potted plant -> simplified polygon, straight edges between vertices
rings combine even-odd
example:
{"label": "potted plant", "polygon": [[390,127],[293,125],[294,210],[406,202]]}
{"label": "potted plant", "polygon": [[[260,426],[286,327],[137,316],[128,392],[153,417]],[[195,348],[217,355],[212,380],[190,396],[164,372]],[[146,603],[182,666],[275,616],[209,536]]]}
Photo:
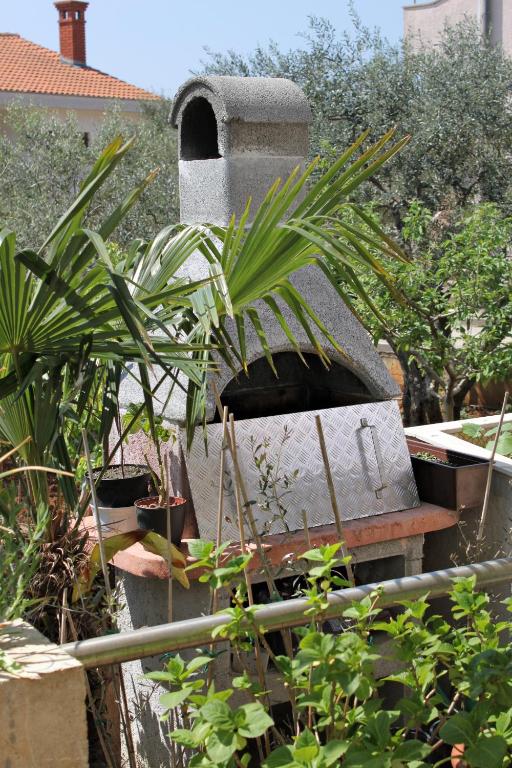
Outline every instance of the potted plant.
{"label": "potted plant", "polygon": [[134,500],[137,528],[147,531],[153,531],[164,537],[167,537],[167,508],[171,513],[171,540],[174,545],[179,546],[183,532],[187,499],[173,495],[168,476],[162,457],[161,443],[174,445],[176,441],[176,430],[164,426],[162,417],[154,414],[150,407],[148,415],[143,417],[136,426],[146,434],[154,443],[156,450],[158,466],[158,473],[154,472],[146,455],[147,469],[152,478],[152,492],[148,496],[147,492]]}
{"label": "potted plant", "polygon": [[152,485],[152,476],[147,466],[143,465],[122,463],[104,467],[98,467],[93,470],[93,480],[96,486],[96,494],[99,506],[107,508],[120,508],[132,506],[136,498],[148,493]]}
{"label": "potted plant", "polygon": [[452,509],[473,508],[480,506],[483,500],[488,471],[488,460],[468,456],[464,454],[442,448],[436,447],[414,438],[407,437],[407,443],[411,457],[411,461],[418,492],[421,500]]}
{"label": "potted plant", "polygon": [[183,533],[185,517],[186,499],[172,495],[166,484],[158,486],[158,495],[141,498],[135,501],[137,527],[142,530],[153,531],[164,537],[167,537],[167,505],[171,510],[171,541],[174,545],[179,546]]}

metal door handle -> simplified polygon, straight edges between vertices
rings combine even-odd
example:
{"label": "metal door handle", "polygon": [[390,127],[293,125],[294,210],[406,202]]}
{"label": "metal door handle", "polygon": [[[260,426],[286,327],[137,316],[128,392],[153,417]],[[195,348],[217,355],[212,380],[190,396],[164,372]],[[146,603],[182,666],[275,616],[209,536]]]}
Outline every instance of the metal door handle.
{"label": "metal door handle", "polygon": [[363,429],[368,428],[370,431],[380,482],[380,486],[374,489],[377,498],[381,499],[383,495],[382,491],[388,487],[384,465],[380,448],[378,434],[375,426],[369,424],[367,418],[361,418],[360,422]]}

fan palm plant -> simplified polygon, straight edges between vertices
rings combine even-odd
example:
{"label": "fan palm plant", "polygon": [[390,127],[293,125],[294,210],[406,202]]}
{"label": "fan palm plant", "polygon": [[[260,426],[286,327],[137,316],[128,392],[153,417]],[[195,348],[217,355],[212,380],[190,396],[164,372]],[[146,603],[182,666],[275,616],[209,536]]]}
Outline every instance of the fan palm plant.
{"label": "fan palm plant", "polygon": [[[299,353],[299,347],[282,313],[279,301],[288,307],[306,331],[321,357],[325,358],[320,338],[337,343],[290,281],[293,272],[311,264],[322,270],[348,305],[353,293],[372,303],[359,284],[358,271],[370,269],[387,284],[387,275],[375,252],[394,258],[405,258],[398,248],[348,197],[402,147],[407,139],[396,142],[392,131],[363,152],[364,135],[303,195],[305,186],[313,174],[314,163],[301,176],[297,171],[284,184],[277,180],[248,227],[249,205],[238,223],[232,220],[228,226],[168,226],[150,243],[135,242],[120,263],[112,264],[106,242],[151,180],[151,175],[111,213],[95,233],[85,226],[85,214],[94,195],[129,150],[130,143],[117,139],[103,152],[83,184],[79,196],[57,224],[38,251],[16,251],[15,233],[0,231],[0,438],[12,446],[21,444],[20,455],[28,466],[48,466],[67,471],[73,469],[67,437],[72,423],[88,421],[97,408],[98,439],[108,435],[117,414],[117,399],[122,371],[136,363],[150,418],[152,414],[151,366],[160,366],[162,378],[170,376],[179,387],[184,376],[188,383],[188,415],[189,436],[204,410],[206,370],[212,364],[214,351],[231,364],[236,360],[245,366],[244,324],[251,321],[258,332],[264,353],[271,363],[270,349],[254,302],[264,300]],[[207,266],[203,280],[187,281],[178,276],[180,268],[198,252]],[[39,502],[47,497],[47,482],[42,472],[29,472],[32,493]],[[76,485],[66,476],[59,479],[67,503],[76,503]],[[236,321],[237,339],[233,339],[227,329],[228,317]]]}
{"label": "fan palm plant", "polygon": [[[133,271],[134,299],[163,290],[195,250],[203,256],[205,273],[211,281],[196,289],[191,297],[192,311],[186,310],[179,328],[202,349],[192,352],[192,359],[203,365],[219,354],[235,371],[234,361],[246,369],[245,325],[248,321],[254,326],[269,364],[274,369],[269,344],[255,303],[264,300],[297,353],[302,357],[299,345],[282,311],[285,306],[303,328],[312,345],[327,366],[329,362],[321,341],[326,338],[343,355],[338,343],[290,281],[291,274],[307,266],[315,266],[323,272],[345,303],[358,315],[351,298],[356,296],[379,314],[358,278],[359,272],[371,270],[399,301],[405,300],[394,287],[377,254],[406,262],[405,254],[364,211],[350,200],[352,194],[407,143],[408,137],[395,142],[393,129],[371,146],[362,150],[368,133],[364,134],[303,194],[316,169],[316,160],[301,175],[298,169],[283,183],[277,178],[249,226],[250,200],[239,222],[233,218],[228,226],[195,226],[168,228],[142,251]],[[189,443],[196,425],[205,411],[205,375],[199,386],[194,378],[188,381],[187,424]],[[227,319],[234,319],[237,339],[233,339],[228,329]]]}
{"label": "fan palm plant", "polygon": [[[187,305],[187,295],[195,290],[195,285],[171,287],[155,296],[140,299],[137,304],[150,315],[152,307],[164,301],[169,313],[161,312],[160,333],[150,338],[145,327],[128,313],[125,297],[128,293],[125,281],[114,272],[105,242],[151,180],[151,175],[119,205],[103,223],[97,233],[84,227],[84,218],[93,196],[128,151],[130,144],[117,139],[104,151],[83,183],[79,196],[60,220],[38,251],[16,251],[16,234],[5,230],[0,232],[0,436],[9,446],[20,445],[19,453],[24,463],[31,466],[46,466],[69,471],[72,466],[65,436],[73,421],[89,418],[91,404],[97,405],[99,392],[101,432],[109,433],[116,412],[115,399],[121,367],[131,360],[146,366],[157,362],[171,375],[178,369],[199,385],[198,365],[186,355],[195,348],[177,340],[174,333],[174,305]],[[47,478],[38,470],[28,473],[32,498],[38,503],[47,499]],[[75,483],[69,478],[60,476],[60,482],[67,504],[75,504],[77,497]],[[180,301],[173,301],[177,292]]]}

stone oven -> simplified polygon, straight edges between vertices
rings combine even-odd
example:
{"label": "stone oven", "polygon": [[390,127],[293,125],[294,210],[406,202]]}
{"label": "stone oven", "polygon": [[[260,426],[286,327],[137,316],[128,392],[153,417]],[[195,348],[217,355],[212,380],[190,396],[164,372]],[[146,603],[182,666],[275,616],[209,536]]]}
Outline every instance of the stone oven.
{"label": "stone oven", "polygon": [[[175,489],[190,499],[187,532],[215,538],[212,497],[216,493],[221,431],[213,393],[213,383],[240,426],[241,452],[250,464],[249,442],[257,431],[262,439],[279,442],[280,430],[287,428],[286,414],[303,414],[290,420],[300,422],[301,457],[319,450],[311,426],[314,413],[326,411],[329,448],[341,467],[335,467],[336,491],[352,497],[348,517],[371,515],[415,506],[418,502],[397,404],[398,389],[364,329],[319,269],[311,266],[293,275],[292,280],[343,350],[343,354],[327,343],[325,349],[332,365],[324,366],[306,333],[285,304],[281,305],[282,313],[299,344],[307,365],[301,360],[271,311],[262,303],[258,309],[271,349],[278,376],[270,369],[253,325],[246,323],[248,371],[236,374],[219,358],[217,371],[210,376],[207,401],[208,451],[199,435],[189,457],[183,453],[174,462],[172,477]],[[180,204],[181,220],[183,224],[207,223],[227,226],[233,214],[241,216],[250,197],[252,201],[250,219],[278,176],[285,180],[295,168],[303,166],[308,150],[308,135],[311,113],[305,94],[291,81],[279,78],[197,77],[185,83],[176,95],[170,120],[178,128]],[[311,524],[332,523],[321,464],[317,462],[314,471],[298,481],[297,497],[310,496],[310,507],[324,507],[322,515],[311,512]],[[186,396],[176,388],[166,404],[164,417],[176,425],[184,424]],[[208,274],[204,258],[198,253],[185,264],[181,274],[196,279]],[[123,402],[142,402],[142,395],[127,381],[123,394]],[[296,451],[292,434],[289,448],[291,472]],[[133,460],[143,458],[135,443],[128,454]],[[226,538],[236,538],[236,529],[227,527]],[[166,403],[168,394],[162,386],[158,399]],[[248,480],[249,488],[258,481],[253,471]],[[345,434],[336,428],[336,419],[345,424]],[[355,461],[346,462],[342,456],[348,451]],[[302,522],[292,516],[291,524],[302,528]],[[235,322],[227,329],[236,338]],[[384,492],[376,496],[374,490],[382,487]],[[343,408],[338,416],[332,410]]]}
{"label": "stone oven", "polygon": [[[366,332],[319,269],[309,266],[291,278],[343,350],[343,354],[328,344],[324,347],[332,365],[323,365],[303,328],[285,305],[281,305],[283,316],[297,339],[307,364],[303,363],[271,311],[263,304],[257,307],[270,345],[278,376],[270,369],[253,325],[246,323],[248,371],[236,374],[219,358],[217,371],[210,376],[207,403],[208,436],[214,449],[206,456],[200,436],[191,455],[174,462],[173,477],[175,489],[190,498],[197,509],[189,511],[189,533],[198,532],[204,537],[213,535],[212,526],[203,522],[198,506],[211,507],[208,500],[215,491],[220,427],[212,387],[214,381],[222,401],[241,423],[261,418],[272,434],[275,424],[264,420],[279,417],[276,429],[283,429],[282,415],[311,413],[348,406],[362,406],[353,413],[355,441],[350,448],[361,454],[359,463],[350,468],[351,475],[358,475],[363,492],[359,505],[367,515],[414,506],[418,503],[396,401],[399,391]],[[174,102],[171,121],[178,130],[180,207],[182,223],[228,224],[233,213],[238,217],[244,212],[249,196],[252,201],[250,219],[278,176],[285,180],[295,168],[304,166],[311,114],[305,94],[293,82],[278,78],[213,77],[192,78],[180,88]],[[363,486],[379,488],[383,483],[379,455],[392,444],[395,448],[387,463],[392,469],[389,486],[398,481],[401,500],[368,505]],[[180,426],[185,420],[185,394],[175,387],[163,414],[170,422]],[[209,274],[203,256],[196,254],[185,264],[181,274],[196,279]],[[130,381],[125,384],[123,402],[141,402],[142,396]],[[353,484],[352,478],[339,478],[337,489],[343,495],[343,485]],[[167,402],[165,386],[159,392],[160,401]],[[130,458],[143,458],[134,445]],[[315,523],[332,522],[327,513]],[[236,338],[235,322],[227,329]],[[340,440],[332,434],[331,447]],[[372,426],[366,435],[364,423]],[[307,477],[304,481],[310,484],[315,478]]]}
{"label": "stone oven", "polygon": [[[272,314],[259,307],[278,375],[269,368],[255,332],[247,325],[248,372],[236,374],[219,360],[219,372],[211,375],[208,390],[207,414],[208,454],[199,434],[188,456],[183,447],[173,463],[174,490],[192,498],[188,534],[214,538],[222,435],[212,389],[214,379],[222,401],[234,415],[237,423],[237,443],[251,499],[256,478],[250,469],[250,436],[278,438],[283,425],[291,425],[294,431],[282,456],[292,472],[298,461],[304,472],[295,497],[290,496],[291,516],[286,527],[276,526],[270,547],[272,560],[306,549],[301,512],[306,499],[314,546],[337,540],[314,425],[314,415],[321,413],[337,493],[346,527],[346,543],[359,569],[357,576],[361,582],[422,572],[423,533],[432,529],[432,514],[419,505],[397,401],[399,392],[366,332],[318,269],[309,267],[292,278],[344,352],[325,346],[331,367],[323,366],[303,329],[283,306],[283,313],[297,340],[308,365],[303,363]],[[181,222],[227,225],[233,213],[240,216],[250,195],[253,201],[252,215],[277,176],[285,179],[307,157],[310,108],[302,91],[288,80],[263,78],[197,77],[184,84],[176,96],[171,118],[179,133],[179,170]],[[132,552],[122,553],[114,560],[124,606],[119,623],[124,630],[167,621],[167,574],[164,562],[135,545]],[[139,676],[146,668],[161,669],[161,659],[123,665],[125,681],[137,721],[136,743],[151,765],[168,765],[168,754],[158,721],[158,693]],[[174,589],[174,620],[186,619],[210,611],[210,596],[206,586],[193,579],[189,593]],[[171,423],[182,427],[185,417],[185,396],[175,388],[162,415]],[[220,655],[215,664],[216,687],[229,686],[233,672],[229,652]],[[186,263],[184,274],[196,279],[208,273],[199,253]],[[125,380],[121,403],[142,402],[142,392]],[[141,461],[147,448],[134,439],[124,452],[127,460]],[[223,540],[240,540],[229,517],[223,532]],[[454,524],[455,519],[437,516],[437,529]],[[280,562],[279,573],[291,577],[297,570]],[[257,600],[261,574],[253,573]],[[159,402],[167,402],[167,392],[159,391]],[[229,603],[229,595],[223,595],[219,608]],[[227,512],[234,501],[226,493]],[[276,682],[275,700],[283,696]],[[227,458],[227,473],[233,470]]]}
{"label": "stone oven", "polygon": [[[270,369],[253,326],[246,324],[249,371],[236,374],[219,359],[220,372],[212,374],[223,404],[227,405],[238,422],[242,453],[256,432],[261,439],[279,443],[281,429],[296,426],[303,459],[318,446],[311,431],[312,414],[324,410],[330,424],[343,423],[355,438],[345,446],[362,457],[349,471],[358,477],[358,484],[370,488],[402,483],[401,498],[386,503],[387,489],[379,505],[364,493],[353,500],[351,516],[356,516],[357,505],[369,515],[416,505],[417,501],[397,404],[386,402],[398,396],[398,390],[365,331],[318,268],[308,267],[291,278],[344,351],[343,355],[333,347],[325,347],[332,365],[324,367],[302,327],[284,304],[280,309],[300,344],[307,366],[299,357],[276,319],[265,305],[258,306],[278,375]],[[188,224],[207,222],[227,226],[233,213],[239,218],[250,196],[252,217],[277,176],[285,180],[297,166],[302,167],[308,151],[308,131],[312,113],[303,92],[292,81],[276,78],[199,77],[186,82],[177,93],[171,118],[179,133],[179,171],[181,220]],[[214,537],[214,520],[206,521],[215,487],[221,426],[214,424],[208,428],[208,441],[212,449],[206,454],[200,437],[186,460],[198,528],[203,537]],[[311,510],[328,499],[319,464],[313,474],[306,473],[303,482],[298,480],[297,497],[319,485],[324,491],[311,494]],[[381,478],[380,445],[389,449],[390,441],[395,448],[387,460],[392,469],[387,483]],[[334,428],[330,448],[341,458],[342,432]],[[199,255],[188,267],[189,275],[197,277],[205,268]],[[208,400],[208,423],[219,421],[211,389]],[[310,514],[311,524],[332,523],[326,504],[325,515]],[[167,414],[179,422],[183,417],[175,397]],[[300,470],[293,465],[292,456],[297,453],[292,432],[289,449],[290,471]],[[348,476],[336,485],[343,498],[343,487],[354,483]],[[351,405],[364,407],[346,410],[336,416],[332,410]],[[234,526],[225,530],[228,538],[237,537]],[[258,483],[254,473],[247,479],[250,487]],[[373,425],[366,440],[364,423]],[[244,467],[250,463],[250,451],[246,450]],[[302,527],[300,519],[292,517],[292,525]],[[236,337],[234,322],[228,330]],[[395,466],[401,471],[393,477]]]}

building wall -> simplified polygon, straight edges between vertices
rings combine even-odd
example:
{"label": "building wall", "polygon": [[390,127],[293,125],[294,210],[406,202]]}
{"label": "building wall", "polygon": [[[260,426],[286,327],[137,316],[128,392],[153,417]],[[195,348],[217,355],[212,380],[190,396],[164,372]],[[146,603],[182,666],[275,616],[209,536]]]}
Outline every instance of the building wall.
{"label": "building wall", "polygon": [[9,94],[0,92],[0,132],[5,133],[9,132],[5,120],[7,110],[11,104],[18,104],[44,111],[51,115],[64,120],[71,114],[75,117],[81,130],[92,138],[99,130],[107,112],[114,108],[118,108],[123,118],[130,122],[136,123],[142,119],[142,109],[140,103],[134,102],[76,97],[65,97],[30,94]]}
{"label": "building wall", "polygon": [[508,0],[500,0],[502,21],[501,26],[501,41],[504,51],[508,56],[512,56],[512,3]]}
{"label": "building wall", "polygon": [[404,36],[415,48],[419,47],[422,43],[428,45],[436,42],[447,25],[455,25],[461,22],[467,17],[474,19],[483,24],[485,0],[433,0],[433,2],[404,6]]}

